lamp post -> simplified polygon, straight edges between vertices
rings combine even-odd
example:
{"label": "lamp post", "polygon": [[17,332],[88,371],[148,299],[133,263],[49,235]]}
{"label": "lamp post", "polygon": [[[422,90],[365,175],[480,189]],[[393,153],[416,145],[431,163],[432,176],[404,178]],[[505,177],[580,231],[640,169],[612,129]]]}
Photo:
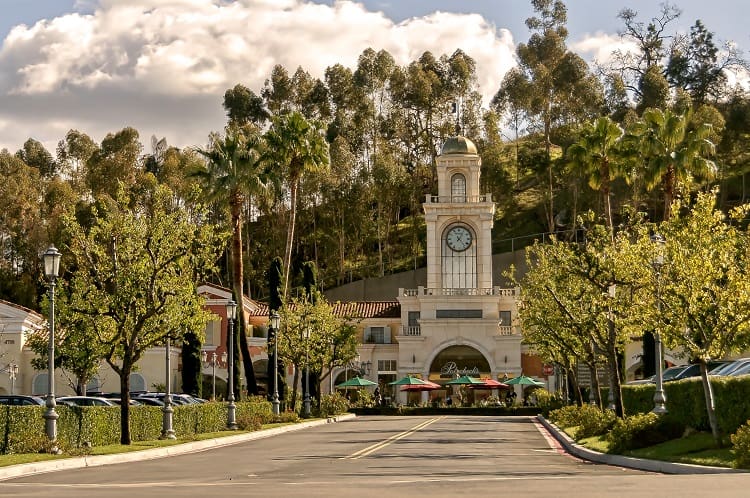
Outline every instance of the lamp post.
{"label": "lamp post", "polygon": [[201,357],[202,363],[207,366],[211,366],[212,370],[212,395],[211,399],[212,401],[216,400],[216,366],[221,363],[224,364],[227,360],[227,352],[222,353],[220,361],[215,351],[211,352],[210,357],[206,351],[201,351]]}
{"label": "lamp post", "polygon": [[160,439],[176,439],[175,432],[173,429],[173,416],[174,410],[172,406],[171,389],[171,365],[170,363],[171,347],[170,337],[167,337],[165,347],[165,388],[164,405],[162,409],[163,415],[163,424]]}
{"label": "lamp post", "polygon": [[280,317],[276,310],[273,310],[269,316],[269,324],[274,333],[273,375],[273,386],[272,409],[274,415],[280,415],[280,404],[278,390],[278,359],[277,355],[278,351],[278,345]]}
{"label": "lamp post", "polygon": [[237,429],[235,417],[236,411],[233,380],[234,374],[234,321],[236,317],[237,305],[231,298],[226,304],[226,309],[228,324],[228,386],[228,404],[227,425],[229,429],[233,430]]}
{"label": "lamp post", "polygon": [[306,326],[303,331],[305,340],[305,354],[306,352],[305,361],[305,392],[303,405],[304,407],[304,418],[309,418],[311,415],[309,384],[309,341],[311,330],[309,326]]}
{"label": "lamp post", "polygon": [[10,381],[11,381],[11,395],[15,394],[15,383],[19,369],[18,364],[12,362],[7,365],[7,369]]}
{"label": "lamp post", "polygon": [[[651,412],[662,415],[667,413],[666,402],[666,396],[663,389],[663,355],[662,344],[658,327],[655,327],[654,333],[655,347],[656,375],[656,388],[653,400],[655,405]],[[666,240],[661,234],[655,233],[650,238],[654,248],[652,264],[655,273],[656,289],[656,294],[657,322],[660,318],[661,312],[660,292],[661,274],[665,261],[664,255]]]}
{"label": "lamp post", "polygon": [[51,451],[56,454],[58,450],[55,444],[57,435],[57,420],[59,416],[56,412],[55,387],[54,377],[55,373],[55,300],[55,291],[56,279],[59,274],[59,265],[61,257],[61,253],[51,244],[43,255],[44,269],[45,275],[49,281],[49,297],[50,301],[49,314],[48,370],[48,392],[45,403],[46,409],[44,415],[47,438],[51,444]]}

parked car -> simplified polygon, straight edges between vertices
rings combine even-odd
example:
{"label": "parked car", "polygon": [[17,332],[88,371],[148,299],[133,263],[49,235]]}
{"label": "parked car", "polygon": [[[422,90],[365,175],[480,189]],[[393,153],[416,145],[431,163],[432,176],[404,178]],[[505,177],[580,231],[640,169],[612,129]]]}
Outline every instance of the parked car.
{"label": "parked car", "polygon": [[[196,404],[200,402],[188,394],[170,394],[172,404],[177,405]],[[138,396],[137,399],[140,400],[147,398],[157,399],[163,402],[165,397],[165,393],[145,393]]]}
{"label": "parked car", "polygon": [[750,358],[742,358],[740,359],[732,360],[710,371],[708,375],[732,375],[734,371],[750,363]]}
{"label": "parked car", "polygon": [[102,397],[86,396],[65,396],[57,398],[57,403],[62,405],[73,406],[118,406],[110,400]]}
{"label": "parked car", "polygon": [[0,395],[0,405],[28,406],[39,405],[44,405],[46,401],[42,398],[37,396],[25,395]]}
{"label": "parked car", "polygon": [[[665,378],[665,381],[669,380],[670,381],[682,380],[682,379],[700,376],[700,364],[691,364],[668,379]],[[713,360],[708,362],[707,366],[709,373],[715,369],[720,367],[724,365],[729,362],[726,360]]]}
{"label": "parked car", "polygon": [[130,398],[137,401],[143,405],[156,406],[164,406],[164,402],[154,397],[133,397],[135,398]]}
{"label": "parked car", "polygon": [[745,375],[750,373],[750,362],[744,362],[737,366],[728,373],[726,375],[730,376],[734,376]]}

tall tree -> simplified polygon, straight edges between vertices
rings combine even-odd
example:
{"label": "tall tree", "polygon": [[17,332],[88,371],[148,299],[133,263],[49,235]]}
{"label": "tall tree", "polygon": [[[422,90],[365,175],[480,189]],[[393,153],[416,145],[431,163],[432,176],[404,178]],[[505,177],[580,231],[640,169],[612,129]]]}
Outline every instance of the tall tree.
{"label": "tall tree", "polygon": [[555,230],[554,183],[552,152],[552,138],[553,126],[579,121],[599,113],[603,106],[603,92],[601,86],[582,59],[567,49],[565,40],[569,34],[566,27],[567,10],[562,0],[532,0],[532,5],[537,16],[526,19],[526,26],[534,32],[527,43],[518,45],[517,52],[520,73],[511,79],[504,80],[504,84],[512,84],[514,88],[501,87],[496,97],[500,103],[514,97],[522,98],[514,106],[524,106],[527,115],[544,138],[547,184],[547,192],[545,206],[549,231]]}
{"label": "tall tree", "polygon": [[265,135],[268,147],[267,160],[276,167],[279,177],[283,177],[289,189],[289,199],[290,211],[287,230],[287,237],[284,258],[284,276],[283,297],[287,297],[297,206],[298,190],[301,178],[307,173],[327,169],[329,165],[328,145],[322,133],[320,124],[314,121],[308,121],[297,110],[293,112],[273,117],[271,127]]}
{"label": "tall tree", "polygon": [[628,136],[624,139],[636,150],[643,164],[643,176],[648,190],[660,186],[663,192],[664,208],[663,220],[668,220],[671,214],[671,204],[675,198],[677,186],[693,177],[711,179],[716,175],[716,164],[707,157],[714,153],[714,144],[707,138],[711,131],[711,125],[702,124],[692,129],[688,128],[689,118],[688,114],[676,114],[669,110],[649,109],[643,113],[642,120],[632,124],[628,129]]}
{"label": "tall tree", "polygon": [[618,152],[618,143],[624,132],[621,128],[608,117],[601,117],[591,125],[585,127],[578,142],[570,146],[567,151],[571,167],[579,171],[588,177],[590,187],[599,190],[604,207],[606,223],[612,238],[614,237],[611,201],[611,182],[620,174]]}
{"label": "tall tree", "polygon": [[67,285],[70,296],[71,322],[84,321],[95,332],[89,339],[104,349],[103,358],[120,377],[120,389],[123,399],[121,407],[121,444],[130,444],[129,404],[130,374],[148,349],[163,345],[168,339],[179,340],[187,330],[204,330],[209,314],[202,299],[197,292],[197,283],[209,274],[222,248],[222,238],[211,225],[199,225],[184,212],[173,207],[171,191],[162,186],[140,199],[128,198],[122,191],[114,202],[99,203],[94,210],[94,219],[87,228],[72,216],[66,219],[68,246],[65,250],[77,268]]}
{"label": "tall tree", "polygon": [[[228,209],[230,217],[231,241],[232,284],[235,297],[238,301],[238,319],[243,326],[247,320],[242,300],[245,295],[242,233],[243,221],[243,208],[249,196],[265,194],[269,180],[269,174],[261,159],[263,150],[261,137],[258,133],[247,134],[231,127],[223,138],[216,138],[209,149],[197,149],[198,153],[207,161],[192,173],[204,185],[204,194],[211,200]],[[249,387],[256,385],[252,361],[246,334],[240,332],[239,339],[244,371]],[[249,394],[257,394],[257,390]]]}
{"label": "tall tree", "polygon": [[[716,403],[707,373],[708,361],[744,351],[750,346],[750,302],[746,297],[750,291],[747,273],[750,269],[750,254],[748,240],[748,232],[740,221],[746,219],[750,204],[733,209],[729,217],[715,208],[716,192],[699,194],[693,208],[681,209],[684,203],[676,201],[673,217],[658,228],[667,240],[664,255],[665,262],[659,285],[659,309],[653,305],[653,291],[644,297],[649,300],[644,304],[642,318],[646,323],[657,323],[667,346],[685,352],[691,360],[700,364],[706,405],[710,426],[717,445],[721,444],[721,436],[716,414]],[[727,406],[723,410],[732,410]]]}

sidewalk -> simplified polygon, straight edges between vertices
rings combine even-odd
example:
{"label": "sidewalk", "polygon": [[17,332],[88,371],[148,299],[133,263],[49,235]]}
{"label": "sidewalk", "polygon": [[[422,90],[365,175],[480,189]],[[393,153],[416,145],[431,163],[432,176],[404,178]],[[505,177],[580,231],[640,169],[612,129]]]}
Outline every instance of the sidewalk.
{"label": "sidewalk", "polygon": [[280,434],[350,419],[357,416],[353,414],[345,414],[334,417],[297,423],[275,428],[244,433],[218,438],[184,443],[166,447],[106,455],[93,455],[22,464],[4,467],[0,467],[0,481],[29,475],[73,469],[161,458],[195,452],[273,436]]}
{"label": "sidewalk", "polygon": [[619,455],[599,453],[579,445],[563,431],[540,415],[536,418],[563,447],[569,453],[579,458],[598,463],[647,471],[668,474],[710,474],[733,473],[746,473],[747,471],[739,469],[695,465],[637,458]]}

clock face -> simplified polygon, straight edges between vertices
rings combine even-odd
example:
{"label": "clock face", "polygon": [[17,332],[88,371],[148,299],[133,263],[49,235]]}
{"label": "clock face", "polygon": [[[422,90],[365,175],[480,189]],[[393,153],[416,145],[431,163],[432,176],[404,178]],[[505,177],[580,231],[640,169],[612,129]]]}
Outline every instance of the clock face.
{"label": "clock face", "polygon": [[466,250],[471,246],[472,240],[472,234],[466,227],[458,226],[449,230],[446,237],[446,244],[453,250],[459,252]]}

